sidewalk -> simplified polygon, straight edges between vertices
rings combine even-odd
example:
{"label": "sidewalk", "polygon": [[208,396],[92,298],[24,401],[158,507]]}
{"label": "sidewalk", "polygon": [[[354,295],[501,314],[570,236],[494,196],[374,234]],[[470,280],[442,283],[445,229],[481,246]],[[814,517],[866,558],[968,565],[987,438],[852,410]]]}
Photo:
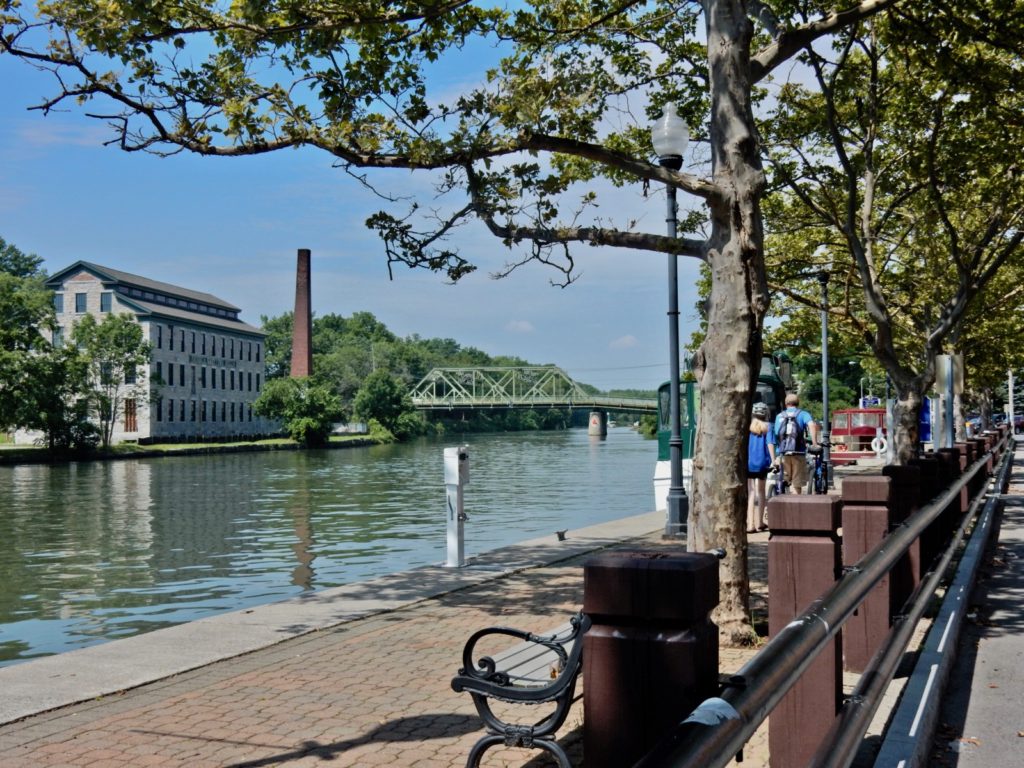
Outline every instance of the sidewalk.
{"label": "sidewalk", "polygon": [[967,768],[1024,765],[1024,718],[1019,705],[1024,698],[1024,617],[1021,606],[1024,601],[1024,480],[1018,472],[1024,457],[1017,455],[1018,469],[1004,498],[1004,507],[997,540],[986,554],[970,604],[966,625],[957,647],[957,660],[953,668],[940,718],[931,760],[931,765]]}

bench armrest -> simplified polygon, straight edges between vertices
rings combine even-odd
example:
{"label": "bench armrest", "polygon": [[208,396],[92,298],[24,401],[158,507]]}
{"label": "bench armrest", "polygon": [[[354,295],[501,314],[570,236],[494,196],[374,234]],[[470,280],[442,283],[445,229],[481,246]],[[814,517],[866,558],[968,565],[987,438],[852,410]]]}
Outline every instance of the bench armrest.
{"label": "bench armrest", "polygon": [[[463,666],[450,684],[456,692],[466,691],[509,701],[546,701],[557,697],[568,685],[573,683],[581,665],[583,641],[582,636],[590,626],[590,618],[581,612],[570,619],[570,630],[564,634],[539,635],[508,627],[494,627],[481,630],[475,633],[468,639],[463,652]],[[559,661],[560,668],[557,675],[547,685],[515,686],[516,677],[505,670],[498,669],[495,660],[487,655],[474,660],[476,645],[483,637],[503,635],[543,647],[553,652]],[[572,646],[570,653],[565,649],[571,642]]]}

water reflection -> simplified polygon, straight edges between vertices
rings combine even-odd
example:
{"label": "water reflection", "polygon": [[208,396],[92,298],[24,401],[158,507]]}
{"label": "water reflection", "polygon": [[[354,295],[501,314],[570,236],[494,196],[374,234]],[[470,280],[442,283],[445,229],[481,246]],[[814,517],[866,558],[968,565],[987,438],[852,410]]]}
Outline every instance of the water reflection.
{"label": "water reflection", "polygon": [[309,474],[303,472],[297,476],[297,487],[289,507],[289,513],[292,518],[296,541],[291,546],[297,563],[292,572],[291,583],[307,590],[312,588],[315,573],[311,565],[315,559],[313,534],[311,522],[311,509],[309,487]]}
{"label": "water reflection", "polygon": [[[329,451],[257,453],[66,465],[0,467],[0,498],[6,499],[0,520],[0,664],[62,651],[297,594],[444,560],[443,443],[424,441],[416,444]],[[469,436],[473,477],[466,495],[468,555],[548,533],[649,511],[654,447],[630,431],[619,427],[601,441],[589,441],[585,429],[558,433]]]}

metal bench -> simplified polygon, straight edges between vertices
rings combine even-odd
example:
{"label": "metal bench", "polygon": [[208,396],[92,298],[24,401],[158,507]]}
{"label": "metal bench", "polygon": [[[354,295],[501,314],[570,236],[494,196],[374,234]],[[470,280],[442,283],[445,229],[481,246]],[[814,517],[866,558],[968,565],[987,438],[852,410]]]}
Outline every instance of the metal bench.
{"label": "metal bench", "polygon": [[[577,678],[582,668],[583,634],[590,628],[590,619],[581,612],[570,619],[569,623],[549,634],[539,635],[507,627],[492,627],[475,632],[466,643],[463,653],[463,665],[450,683],[454,691],[470,693],[476,708],[488,731],[473,747],[467,761],[467,768],[477,768],[483,755],[490,747],[500,744],[511,747],[539,748],[552,753],[561,768],[571,768],[568,756],[555,739],[555,733],[564,723],[574,699]],[[515,704],[535,705],[553,702],[555,707],[552,713],[530,726],[504,722],[492,710],[489,699]],[[477,645],[482,639],[496,635],[517,638],[523,642],[499,654],[474,659]]]}

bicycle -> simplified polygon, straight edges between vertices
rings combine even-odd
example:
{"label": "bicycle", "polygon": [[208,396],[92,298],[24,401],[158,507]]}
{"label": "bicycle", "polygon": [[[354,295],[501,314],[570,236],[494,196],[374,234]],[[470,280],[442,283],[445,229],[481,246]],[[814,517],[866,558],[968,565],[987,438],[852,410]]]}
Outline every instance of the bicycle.
{"label": "bicycle", "polygon": [[769,500],[776,495],[781,495],[786,493],[790,483],[785,479],[782,465],[780,460],[769,469],[769,481],[766,487],[766,495]]}
{"label": "bicycle", "polygon": [[828,473],[828,467],[824,459],[824,445],[832,446],[830,442],[808,447],[807,452],[810,471],[808,481],[807,490],[808,494],[826,495],[829,489]]}

